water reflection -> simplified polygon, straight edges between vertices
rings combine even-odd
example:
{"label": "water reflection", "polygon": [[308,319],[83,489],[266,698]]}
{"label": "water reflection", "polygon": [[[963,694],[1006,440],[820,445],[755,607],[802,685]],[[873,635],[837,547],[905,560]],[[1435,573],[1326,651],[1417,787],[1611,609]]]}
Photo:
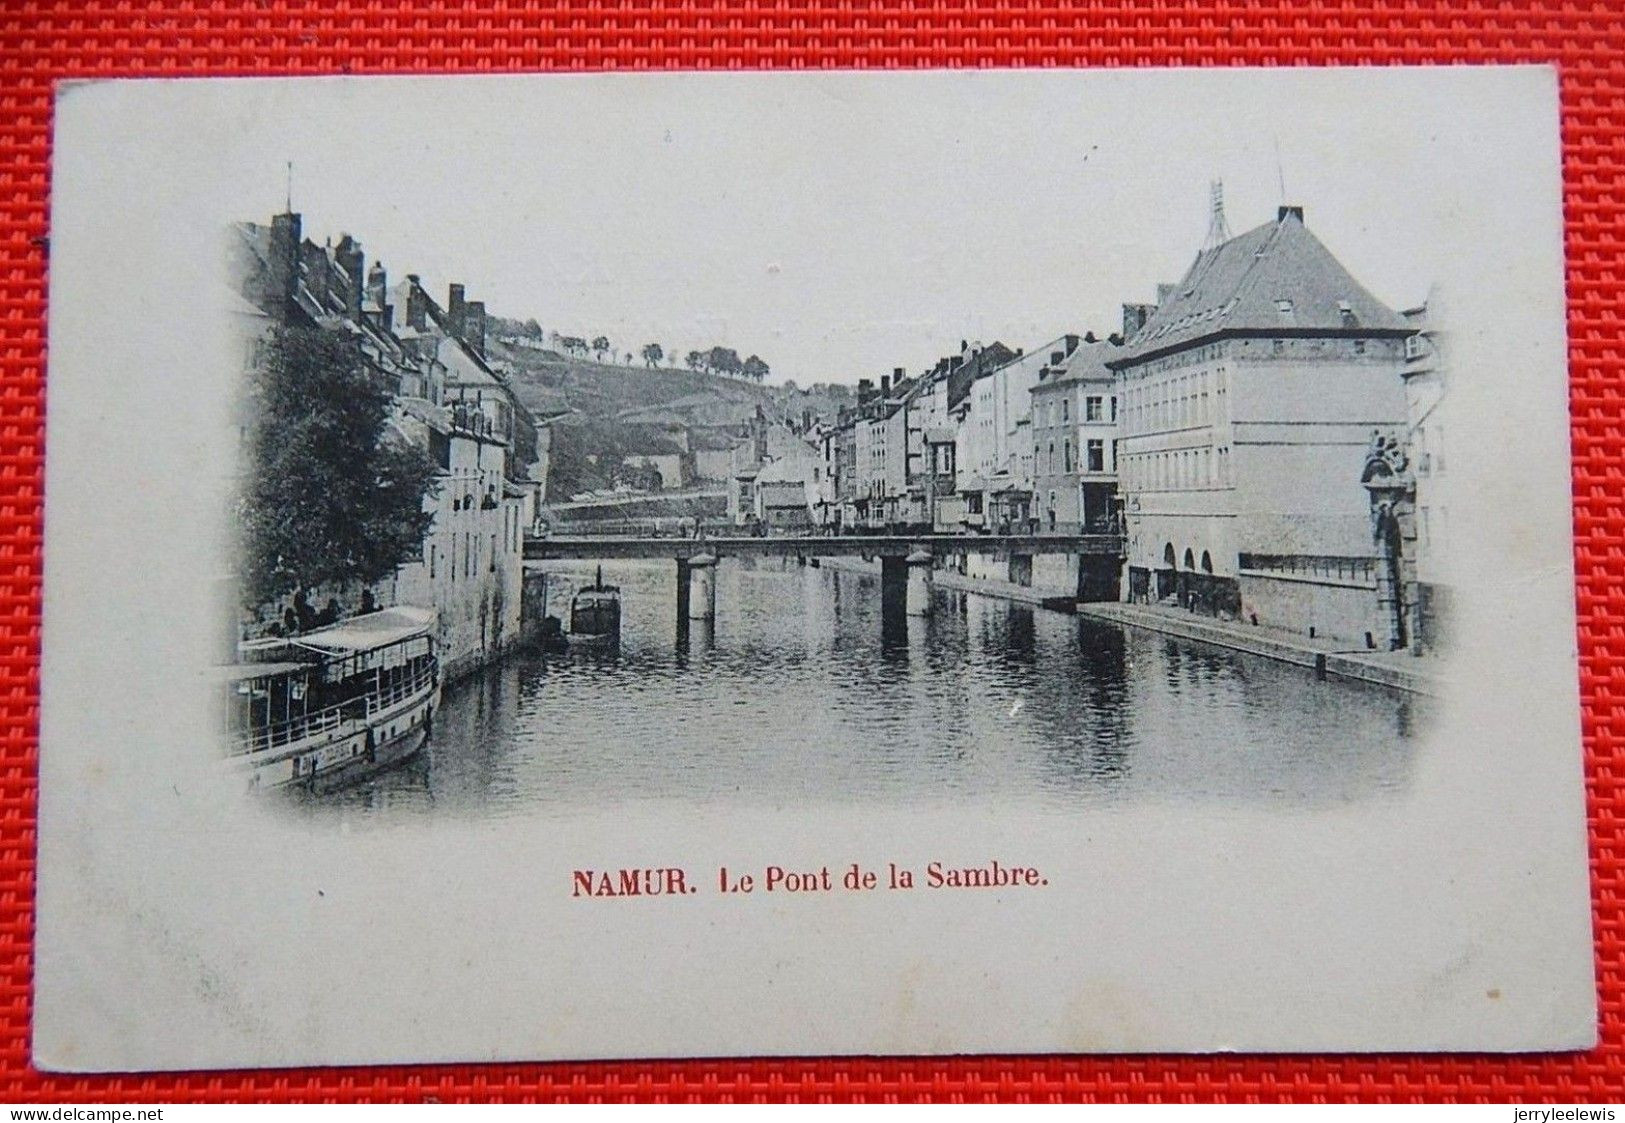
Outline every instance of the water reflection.
{"label": "water reflection", "polygon": [[[881,612],[879,576],[768,562],[718,567],[718,619],[678,629],[673,564],[606,563],[606,578],[623,588],[623,636],[619,646],[519,658],[448,689],[429,744],[417,761],[357,787],[302,802],[313,816],[341,808],[372,814],[499,815],[613,806],[658,798],[713,805],[924,804],[1081,806],[1151,800],[1301,806],[1383,798],[1404,788],[1429,700],[1356,683],[1317,680],[1309,670],[975,595],[939,590],[928,619]],[[560,565],[558,584],[590,582],[592,566]]]}

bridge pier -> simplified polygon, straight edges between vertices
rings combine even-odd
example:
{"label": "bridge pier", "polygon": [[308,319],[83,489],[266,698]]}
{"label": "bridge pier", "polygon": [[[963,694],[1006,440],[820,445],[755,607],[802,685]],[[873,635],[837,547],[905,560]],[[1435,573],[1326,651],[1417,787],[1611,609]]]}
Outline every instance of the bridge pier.
{"label": "bridge pier", "polygon": [[678,626],[680,630],[685,628],[688,619],[691,594],[690,582],[691,578],[689,559],[681,556],[676,559],[676,597]]}
{"label": "bridge pier", "polygon": [[902,617],[907,612],[908,564],[904,557],[883,555],[880,559],[881,567],[881,606],[883,619]]}
{"label": "bridge pier", "polygon": [[714,620],[716,609],[716,588],[715,579],[718,560],[716,556],[708,554],[699,554],[688,559],[687,608],[687,619],[709,621]]}
{"label": "bridge pier", "polygon": [[905,606],[907,615],[920,617],[929,616],[932,612],[932,574],[933,556],[928,550],[920,549],[910,553],[904,561],[907,568]]}

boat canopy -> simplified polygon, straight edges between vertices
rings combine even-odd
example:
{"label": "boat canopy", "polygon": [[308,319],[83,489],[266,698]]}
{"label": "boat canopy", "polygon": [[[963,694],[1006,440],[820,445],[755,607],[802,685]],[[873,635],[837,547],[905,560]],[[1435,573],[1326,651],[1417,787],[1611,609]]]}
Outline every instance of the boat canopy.
{"label": "boat canopy", "polygon": [[434,627],[436,616],[433,609],[410,606],[397,606],[350,618],[342,622],[295,637],[298,645],[317,648],[332,654],[346,654],[378,648],[420,635],[427,635]]}
{"label": "boat canopy", "polygon": [[248,681],[278,677],[311,670],[316,664],[295,662],[272,662],[268,663],[243,663],[217,667],[214,672],[218,682],[226,684],[235,684]]}
{"label": "boat canopy", "polygon": [[360,616],[293,638],[292,644],[333,657],[326,669],[327,679],[334,681],[367,671],[401,666],[415,658],[432,653],[431,637],[436,621],[434,609],[411,606],[397,606]]}

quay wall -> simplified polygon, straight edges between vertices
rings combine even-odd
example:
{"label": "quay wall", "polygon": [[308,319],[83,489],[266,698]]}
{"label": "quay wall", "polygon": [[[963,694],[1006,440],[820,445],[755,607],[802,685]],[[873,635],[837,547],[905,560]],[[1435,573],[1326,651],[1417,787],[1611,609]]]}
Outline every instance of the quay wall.
{"label": "quay wall", "polygon": [[1266,574],[1243,571],[1240,580],[1242,619],[1300,634],[1339,640],[1358,647],[1366,646],[1368,637],[1386,637],[1389,629],[1381,619],[1376,591],[1372,585],[1293,576]]}
{"label": "quay wall", "polygon": [[1124,626],[1140,628],[1317,670],[1322,674],[1362,681],[1414,693],[1438,696],[1446,686],[1437,664],[1402,653],[1376,653],[1353,650],[1338,650],[1338,642],[1321,638],[1309,639],[1269,628],[1216,620],[1175,609],[1123,604],[1080,604],[1078,614]]}

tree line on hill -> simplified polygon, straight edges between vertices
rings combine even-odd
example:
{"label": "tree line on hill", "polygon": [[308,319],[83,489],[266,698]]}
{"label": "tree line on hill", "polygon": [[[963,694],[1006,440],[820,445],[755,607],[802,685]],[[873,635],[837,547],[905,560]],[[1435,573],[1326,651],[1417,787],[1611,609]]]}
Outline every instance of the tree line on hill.
{"label": "tree line on hill", "polygon": [[[593,357],[596,361],[614,363],[619,359],[623,365],[630,366],[640,357],[646,369],[658,369],[663,362],[675,368],[679,356],[656,341],[643,344],[636,358],[632,352],[619,352],[607,336],[600,335],[590,338],[545,330],[534,318],[523,321],[493,316],[490,322],[496,334],[512,339],[527,339],[538,345],[549,343],[564,354],[580,358]],[[688,351],[681,361],[691,370],[740,379],[762,385],[771,373],[770,364],[753,353],[743,360],[733,348],[713,346],[708,349]]]}

